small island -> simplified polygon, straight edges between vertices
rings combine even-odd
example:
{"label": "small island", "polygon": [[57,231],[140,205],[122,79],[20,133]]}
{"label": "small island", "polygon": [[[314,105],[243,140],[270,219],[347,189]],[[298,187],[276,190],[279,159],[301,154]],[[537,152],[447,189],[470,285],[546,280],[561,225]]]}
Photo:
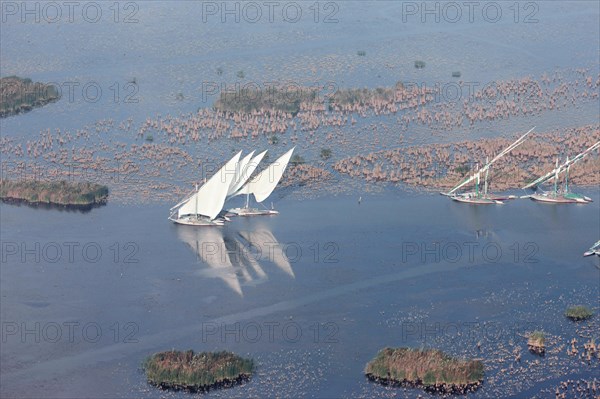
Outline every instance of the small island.
{"label": "small island", "polygon": [[385,348],[378,353],[375,358],[366,365],[365,374],[371,380],[387,385],[393,385],[415,387],[421,387],[428,392],[460,394],[476,390],[483,383],[484,367],[482,362],[478,360],[463,360],[454,358],[437,349],[415,349],[402,347],[404,348]]}
{"label": "small island", "polygon": [[290,114],[292,117],[297,115],[301,108],[302,103],[313,103],[319,94],[316,88],[293,86],[279,88],[275,87],[269,87],[264,89],[256,88],[245,88],[238,92],[234,92],[222,91],[219,98],[214,105],[215,110],[223,112],[250,114],[257,112],[265,112],[274,113],[278,111]]}
{"label": "small island", "polygon": [[70,207],[86,207],[105,204],[108,198],[109,189],[106,186],[88,182],[47,181],[27,180],[15,181],[4,179],[0,180],[0,199],[5,202],[24,202],[30,204],[45,204],[65,206]]}
{"label": "small island", "polygon": [[545,354],[545,334],[541,331],[533,331],[528,337],[528,348],[530,352],[542,356]]}
{"label": "small island", "polygon": [[249,379],[253,371],[254,365],[253,360],[243,358],[227,351],[194,353],[191,349],[185,352],[172,350],[155,354],[146,359],[143,365],[149,383],[162,389],[183,390],[194,392],[207,391],[212,388],[229,387]]}
{"label": "small island", "polygon": [[587,320],[593,316],[593,311],[588,307],[581,305],[573,306],[568,308],[565,312],[565,316],[571,320],[576,321]]}
{"label": "small island", "polygon": [[57,101],[61,97],[56,87],[52,85],[36,82],[32,82],[31,79],[14,76],[10,76],[0,79],[0,117],[6,117],[29,111],[37,107],[43,106],[51,102]]}

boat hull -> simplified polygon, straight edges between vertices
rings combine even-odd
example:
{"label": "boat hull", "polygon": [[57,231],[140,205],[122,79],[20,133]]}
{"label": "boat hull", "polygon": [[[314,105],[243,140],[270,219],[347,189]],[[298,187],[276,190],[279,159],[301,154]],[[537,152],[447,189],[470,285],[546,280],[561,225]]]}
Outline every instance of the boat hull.
{"label": "boat hull", "polygon": [[500,196],[491,194],[481,195],[479,196],[475,193],[464,193],[462,194],[451,195],[450,198],[455,201],[465,203],[481,205],[501,204],[505,203],[503,201],[514,199],[517,197],[513,195],[507,196]]}
{"label": "boat hull", "polygon": [[275,210],[262,210],[254,208],[234,208],[229,210],[228,209],[228,213],[233,215],[245,217],[256,216],[263,216],[276,215],[280,213]]}
{"label": "boat hull", "polygon": [[453,200],[458,202],[465,203],[480,205],[482,205],[503,204],[503,202],[502,201],[483,198],[474,198],[455,196],[457,197],[451,197],[452,199]]}
{"label": "boat hull", "polygon": [[211,220],[206,218],[186,217],[180,218],[168,218],[172,221],[177,224],[192,226],[223,226],[225,221],[221,219],[217,219]]}
{"label": "boat hull", "polygon": [[567,195],[556,195],[543,193],[541,194],[533,194],[529,196],[530,199],[536,201],[546,203],[560,204],[565,203],[573,203],[586,204],[592,202],[591,198],[585,196],[581,196],[573,194]]}

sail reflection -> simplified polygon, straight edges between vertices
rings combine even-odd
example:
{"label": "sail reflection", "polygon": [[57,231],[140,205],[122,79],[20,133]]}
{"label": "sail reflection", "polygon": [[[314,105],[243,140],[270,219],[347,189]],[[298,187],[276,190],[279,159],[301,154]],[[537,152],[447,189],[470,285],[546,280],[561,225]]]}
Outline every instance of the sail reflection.
{"label": "sail reflection", "polygon": [[178,237],[190,247],[204,265],[198,274],[206,278],[219,278],[231,289],[243,297],[243,287],[254,286],[268,281],[269,277],[267,272],[269,265],[273,265],[290,277],[295,278],[293,270],[282,244],[278,242],[266,225],[259,224],[256,229],[239,231],[226,227],[222,229],[214,228],[196,228],[184,226],[177,228]]}

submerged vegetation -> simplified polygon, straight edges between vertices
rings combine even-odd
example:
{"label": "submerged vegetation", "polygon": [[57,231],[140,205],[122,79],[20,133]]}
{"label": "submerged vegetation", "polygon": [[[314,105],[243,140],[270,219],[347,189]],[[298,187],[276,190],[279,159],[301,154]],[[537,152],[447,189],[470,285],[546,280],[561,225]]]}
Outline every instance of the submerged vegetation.
{"label": "submerged vegetation", "polygon": [[318,91],[314,88],[292,86],[280,88],[274,87],[269,87],[265,89],[244,88],[240,91],[222,91],[219,98],[214,104],[214,108],[218,111],[248,114],[266,110],[271,111],[281,111],[289,114],[293,116],[297,115],[301,108],[301,103],[312,103],[317,97]]}
{"label": "submerged vegetation", "polygon": [[0,78],[0,117],[5,117],[29,111],[36,107],[40,107],[56,100],[60,99],[60,94],[55,86],[32,81],[31,79],[14,76]]}
{"label": "submerged vegetation", "polygon": [[245,359],[230,352],[210,352],[194,353],[191,349],[185,352],[172,350],[155,354],[146,359],[143,365],[149,383],[163,389],[186,390],[194,392],[207,390],[211,388],[230,386],[249,378],[253,371],[254,365],[252,359]]}
{"label": "submerged vegetation", "polygon": [[290,160],[290,165],[294,167],[300,165],[304,164],[306,162],[304,158],[298,154],[294,154]]}
{"label": "submerged vegetation", "polygon": [[54,182],[30,180],[14,181],[4,179],[0,181],[0,199],[9,201],[11,200],[24,201],[32,204],[41,203],[71,206],[82,206],[102,204],[107,201],[109,190],[106,186],[88,182],[76,182],[58,181]]}
{"label": "submerged vegetation", "polygon": [[588,307],[581,305],[573,306],[568,308],[565,312],[565,316],[570,319],[575,321],[586,320],[593,316],[593,311]]}
{"label": "submerged vegetation", "polygon": [[326,160],[328,160],[332,155],[332,150],[328,148],[322,148],[320,154],[321,159]]}
{"label": "submerged vegetation", "polygon": [[381,87],[373,89],[363,88],[340,89],[334,92],[329,98],[330,110],[338,110],[347,105],[366,105],[375,102],[380,101],[384,102],[395,101],[397,91],[405,89],[401,82],[397,82],[394,87]]}
{"label": "submerged vegetation", "polygon": [[451,357],[439,350],[433,349],[385,348],[379,352],[375,358],[366,365],[365,374],[370,379],[384,384],[403,385],[422,387],[427,391],[444,392],[453,392],[462,393],[477,389],[483,380],[484,374],[484,367],[482,362],[478,360],[462,360]]}
{"label": "submerged vegetation", "polygon": [[[455,186],[457,181],[468,174],[471,166],[484,164],[487,156],[492,158],[513,141],[504,138],[487,138],[476,141],[466,141],[451,143],[427,144],[389,150],[383,150],[341,159],[333,163],[333,169],[341,173],[370,182],[402,183],[415,187],[431,189],[450,189]],[[600,139],[600,125],[588,125],[581,127],[546,133],[534,134],[500,163],[495,164],[490,172],[491,190],[504,190],[522,187],[554,167],[557,151],[576,154]],[[600,176],[597,172],[600,164],[600,158],[595,154],[590,154],[569,171],[569,184],[585,186],[598,184]]]}

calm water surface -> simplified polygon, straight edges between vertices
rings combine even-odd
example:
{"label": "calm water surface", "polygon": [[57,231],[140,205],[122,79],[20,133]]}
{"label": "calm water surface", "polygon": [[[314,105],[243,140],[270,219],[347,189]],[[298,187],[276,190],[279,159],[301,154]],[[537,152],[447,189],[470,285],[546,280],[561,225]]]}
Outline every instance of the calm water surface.
{"label": "calm water surface", "polygon": [[[474,207],[452,202],[441,196],[389,193],[361,198],[340,197],[301,201],[282,200],[277,204],[281,214],[275,217],[236,219],[224,227],[197,229],[174,225],[165,218],[169,204],[139,207],[110,205],[84,213],[1,205],[3,254],[2,281],[3,362],[3,393],[31,396],[161,396],[160,391],[149,389],[138,366],[149,353],[172,348],[228,349],[256,358],[259,372],[246,386],[212,393],[219,396],[244,396],[250,392],[285,396],[295,392],[311,396],[352,395],[376,395],[382,389],[364,381],[362,370],[367,361],[384,345],[440,345],[456,355],[468,355],[474,346],[473,337],[457,333],[455,325],[481,335],[486,322],[503,334],[487,335],[483,345],[495,346],[535,327],[561,335],[570,329],[553,307],[578,301],[594,304],[598,298],[598,260],[580,256],[600,234],[598,201],[588,206],[548,206],[520,199],[502,206]],[[493,395],[494,383],[474,396]],[[586,193],[599,200],[597,189]],[[407,391],[410,397],[420,391]]]}
{"label": "calm water surface", "polygon": [[[598,188],[582,190],[596,202],[585,206],[548,206],[521,199],[502,206],[471,207],[434,194],[409,194],[396,190],[303,200],[289,197],[274,201],[280,216],[234,220],[223,228],[193,229],[167,221],[170,204],[124,205],[114,202],[86,213],[1,204],[0,318],[2,325],[0,397],[190,397],[184,393],[164,393],[147,385],[140,366],[147,355],[165,349],[230,350],[256,359],[257,374],[245,385],[207,394],[218,397],[417,397],[422,391],[384,388],[365,381],[363,366],[384,346],[438,347],[456,356],[483,358],[486,368],[486,383],[471,397],[541,396],[564,379],[591,378],[598,369],[567,357],[563,349],[548,355],[538,368],[511,373],[506,358],[517,346],[523,350],[523,364],[538,360],[524,350],[528,330],[546,330],[551,347],[558,348],[587,327],[597,337],[598,319],[575,326],[561,316],[567,306],[582,303],[599,310],[600,272],[598,258],[582,258],[582,253],[600,237],[600,193]],[[18,74],[38,81],[98,83],[104,91],[98,103],[85,102],[80,94],[0,122],[1,135],[25,143],[47,129],[75,132],[100,120],[133,120],[134,131],[113,129],[100,139],[132,144],[137,127],[148,118],[192,112],[211,105],[216,97],[202,97],[202,83],[290,82],[308,86],[332,81],[340,88],[390,86],[400,81],[430,84],[454,82],[450,72],[460,69],[464,82],[484,83],[577,68],[598,69],[598,4],[594,2],[538,2],[537,24],[514,23],[510,15],[493,25],[488,22],[424,24],[415,19],[402,24],[402,2],[340,2],[339,24],[314,24],[309,17],[296,24],[220,24],[216,18],[202,24],[201,9],[190,2],[139,2],[138,23],[21,23],[17,16],[0,25],[2,75]],[[537,125],[539,131],[598,123],[596,100],[550,113],[466,127],[461,131],[434,135],[422,126],[411,126],[408,145],[510,134]],[[354,145],[334,152],[334,158],[404,145],[395,135],[373,132],[369,124],[381,123],[396,132],[397,115],[361,120],[342,132]],[[227,139],[186,148],[203,159],[209,155],[220,162],[229,149],[266,147],[266,139],[233,143]],[[329,144],[324,133],[312,144],[300,142],[307,160],[318,159],[318,150]],[[136,77],[138,102],[124,103],[125,85]],[[94,149],[98,143],[82,139],[78,146]],[[426,69],[414,69],[416,59],[427,60]],[[119,101],[114,99],[114,84],[121,89]],[[216,76],[217,67],[224,67],[224,76]],[[243,69],[245,79],[235,77]]]}

